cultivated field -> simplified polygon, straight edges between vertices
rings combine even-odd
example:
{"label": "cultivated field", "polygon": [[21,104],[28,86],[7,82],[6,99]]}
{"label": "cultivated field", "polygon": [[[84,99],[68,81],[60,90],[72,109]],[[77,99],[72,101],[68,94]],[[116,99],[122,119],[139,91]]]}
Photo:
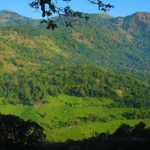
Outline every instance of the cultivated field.
{"label": "cultivated field", "polygon": [[2,104],[2,97],[0,100],[0,113],[7,114],[13,114],[19,116],[24,119],[29,119],[37,122],[44,127],[48,140],[57,142],[60,141],[62,142],[70,139],[74,140],[78,140],[88,138],[96,135],[102,132],[113,132],[120,124],[125,123],[133,125],[141,121],[145,122],[150,128],[150,109],[140,108],[141,109],[135,108],[117,108],[115,104],[116,102],[110,99],[86,98],[76,97],[72,96],[60,95],[58,97],[54,97],[48,96],[47,99],[47,103],[43,104],[44,103],[38,103],[33,106],[14,105],[8,104]]}

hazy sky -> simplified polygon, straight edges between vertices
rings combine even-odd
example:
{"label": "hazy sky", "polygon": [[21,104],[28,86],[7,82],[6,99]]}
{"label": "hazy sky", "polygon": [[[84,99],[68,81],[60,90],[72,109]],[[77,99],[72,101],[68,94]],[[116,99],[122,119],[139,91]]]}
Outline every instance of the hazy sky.
{"label": "hazy sky", "polygon": [[[147,11],[145,12],[150,12],[150,0],[102,0],[105,2],[109,2],[111,3],[116,7],[110,11],[109,14],[113,16],[124,16],[129,15],[136,12]],[[33,0],[0,0],[0,10],[8,10],[16,12],[22,15],[34,18],[41,18],[41,14],[33,9],[29,7],[29,3]],[[97,13],[99,12],[97,8],[92,5],[91,5],[86,1],[88,0],[72,0],[72,2],[67,4],[70,4],[74,10],[79,10],[83,12],[93,13]],[[56,0],[61,2],[60,4],[62,5],[62,0]]]}

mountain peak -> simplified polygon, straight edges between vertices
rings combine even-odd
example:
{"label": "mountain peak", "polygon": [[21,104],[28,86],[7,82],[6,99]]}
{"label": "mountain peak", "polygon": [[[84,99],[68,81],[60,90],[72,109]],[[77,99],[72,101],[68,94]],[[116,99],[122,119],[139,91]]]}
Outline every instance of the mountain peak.
{"label": "mountain peak", "polygon": [[108,12],[104,12],[100,14],[102,15],[101,16],[105,17],[106,18],[114,18],[107,13]]}
{"label": "mountain peak", "polygon": [[[10,17],[14,16],[19,17],[17,16],[22,17],[24,16],[22,16],[15,12],[6,10],[1,10],[0,13],[1,18],[4,17]],[[27,18],[27,17],[23,17],[25,18]]]}
{"label": "mountain peak", "polygon": [[133,14],[133,15],[141,17],[142,15],[142,17],[145,16],[150,16],[150,13],[146,12],[137,12]]}
{"label": "mountain peak", "polygon": [[144,12],[140,12],[136,13],[132,15],[134,20],[137,22],[141,22],[146,24],[150,24],[150,13]]}
{"label": "mountain peak", "polygon": [[38,21],[33,19],[28,18],[20,15],[18,13],[6,10],[1,10],[0,13],[0,25],[3,26],[18,25],[28,24],[33,25],[37,24]]}

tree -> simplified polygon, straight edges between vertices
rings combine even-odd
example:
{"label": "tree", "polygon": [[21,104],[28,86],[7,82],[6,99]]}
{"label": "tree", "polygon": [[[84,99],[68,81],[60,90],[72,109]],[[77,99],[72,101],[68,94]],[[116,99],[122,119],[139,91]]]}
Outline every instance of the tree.
{"label": "tree", "polygon": [[116,137],[126,137],[130,136],[132,131],[132,127],[130,127],[130,126],[126,124],[122,124],[116,131],[114,134]]}
{"label": "tree", "polygon": [[[77,21],[79,17],[80,18],[84,18],[86,21],[90,18],[86,15],[81,14],[83,13],[77,11],[73,11],[70,7],[66,5],[65,7],[59,7],[58,5],[60,1],[58,2],[55,0],[35,0],[30,3],[31,8],[38,9],[40,8],[42,12],[42,17],[49,17],[53,15],[54,14],[56,14],[63,17],[66,25],[68,28],[68,26],[72,26],[72,22]],[[87,0],[90,4],[97,5],[99,10],[103,11],[105,12],[114,7],[114,6],[110,4],[111,3],[106,4],[101,0]],[[43,20],[42,23],[47,23],[47,28],[50,29],[54,29],[58,26],[57,25],[53,20]],[[62,0],[63,2],[68,3],[72,0]],[[47,6],[49,7],[46,7]]]}
{"label": "tree", "polygon": [[44,130],[40,125],[35,122],[28,120],[29,121],[25,121],[16,116],[10,115],[4,115],[0,114],[0,148],[5,149],[9,149],[24,148],[28,146],[30,147],[35,146],[41,144],[45,141],[45,137]]}

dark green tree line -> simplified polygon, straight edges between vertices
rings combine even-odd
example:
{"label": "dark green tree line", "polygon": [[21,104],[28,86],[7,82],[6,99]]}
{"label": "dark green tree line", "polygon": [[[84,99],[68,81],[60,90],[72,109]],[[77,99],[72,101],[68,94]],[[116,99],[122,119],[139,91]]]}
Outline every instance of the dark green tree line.
{"label": "dark green tree line", "polygon": [[8,102],[14,104],[18,103],[27,104],[31,105],[38,101],[46,102],[46,96],[49,95],[56,96],[59,94],[64,94],[77,96],[82,97],[100,97],[111,98],[115,100],[118,106],[118,107],[122,107],[126,106],[131,107],[149,107],[149,100],[150,96],[149,93],[150,87],[130,77],[122,76],[117,75],[110,72],[105,72],[98,67],[93,65],[88,65],[86,66],[82,65],[77,66],[66,66],[54,67],[49,70],[47,69],[42,72],[42,70],[38,73],[23,73],[5,74],[0,77],[0,86],[2,87],[0,91],[0,97],[4,97],[4,103]]}
{"label": "dark green tree line", "polygon": [[25,121],[16,116],[10,115],[6,115],[0,114],[0,149],[12,150],[21,149],[29,149],[35,146],[42,144],[44,144],[45,140],[46,136],[45,138],[44,130],[40,125],[35,122],[28,120],[29,121]]}

